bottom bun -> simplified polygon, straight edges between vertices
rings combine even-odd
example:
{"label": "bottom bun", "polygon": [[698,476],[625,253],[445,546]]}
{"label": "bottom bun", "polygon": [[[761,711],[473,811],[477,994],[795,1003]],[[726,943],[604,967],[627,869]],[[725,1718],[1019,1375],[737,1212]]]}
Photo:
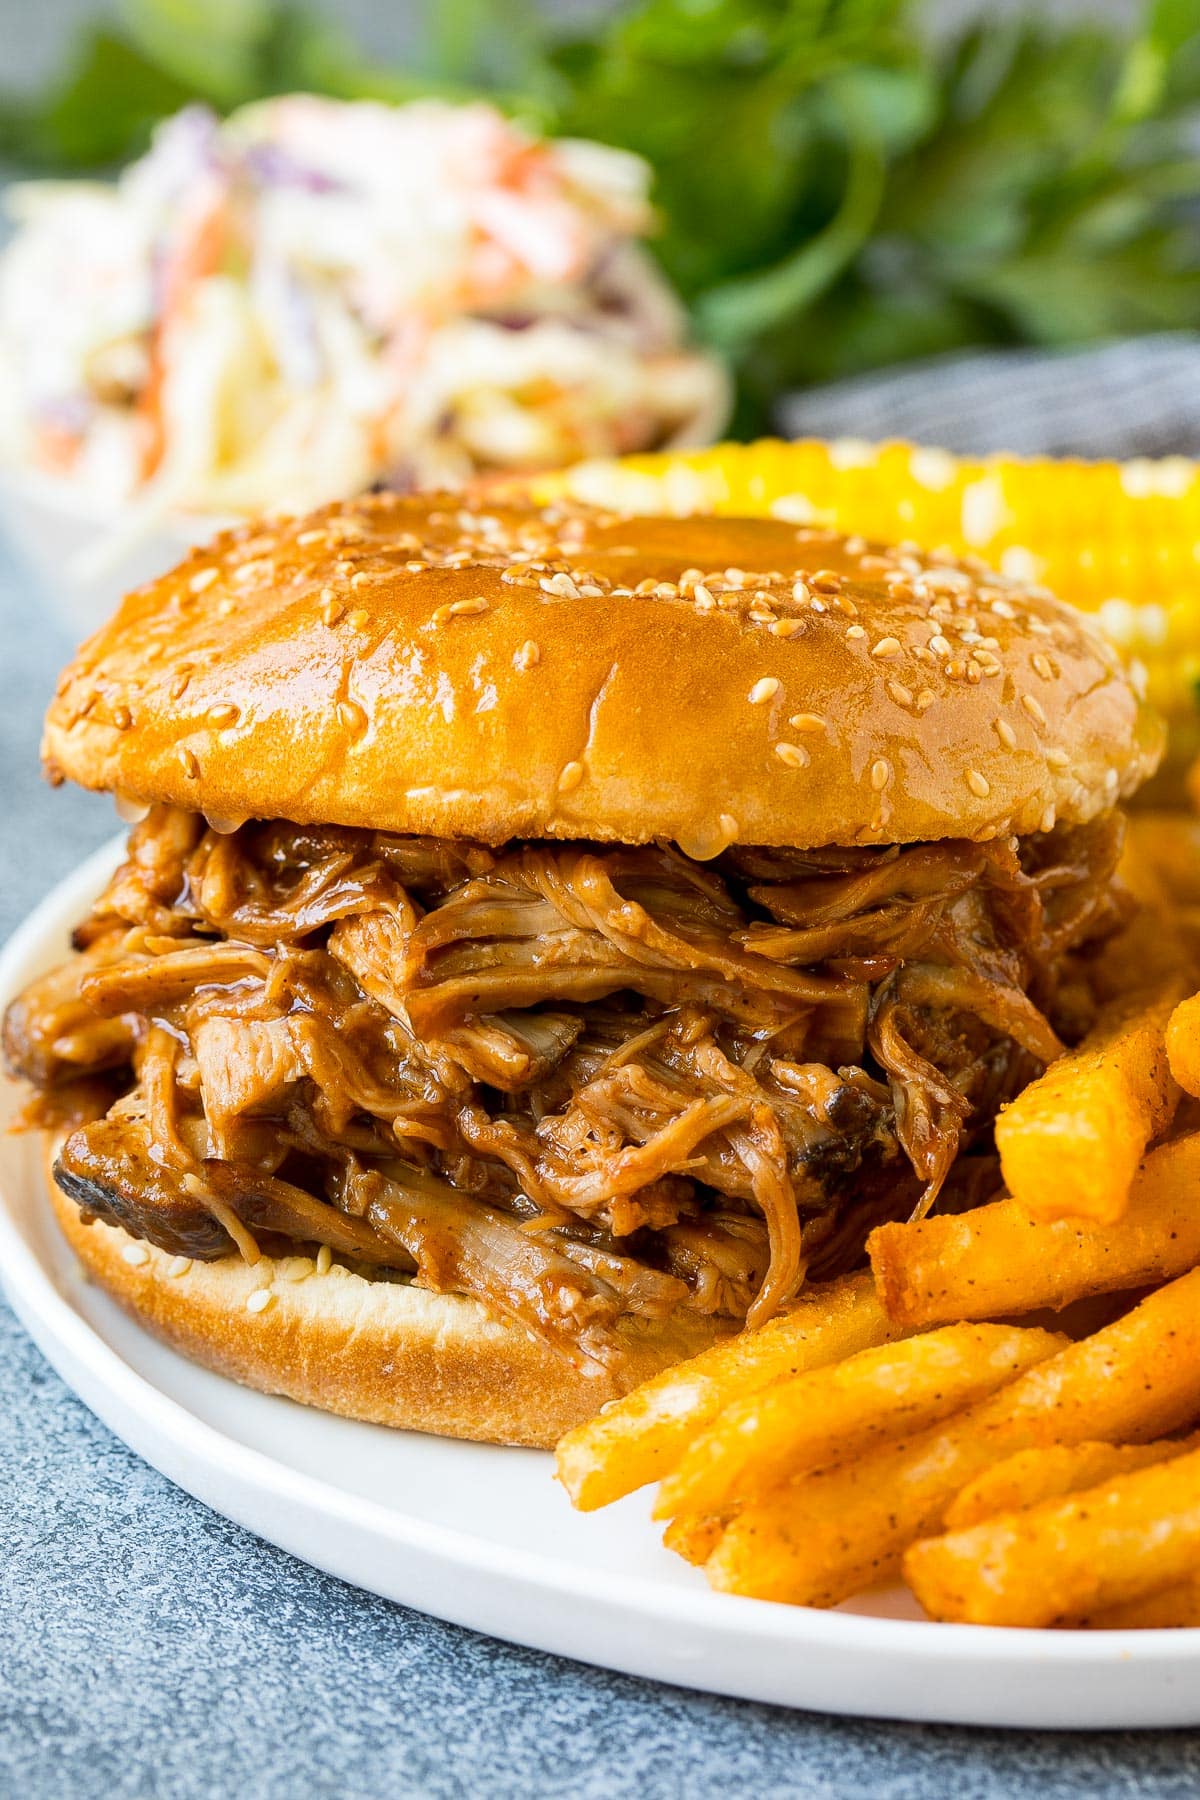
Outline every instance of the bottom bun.
{"label": "bottom bun", "polygon": [[[519,1326],[495,1317],[474,1300],[398,1283],[365,1279],[337,1264],[320,1274],[310,1257],[263,1258],[252,1267],[235,1254],[211,1262],[185,1261],[100,1220],[89,1224],[49,1176],[51,1202],[61,1230],[86,1269],[127,1311],[188,1358],[250,1387],[357,1420],[471,1440],[547,1449],[631,1385],[698,1352],[721,1333],[713,1321],[687,1315],[661,1323],[629,1318],[618,1329],[629,1347],[620,1382],[605,1373],[590,1379]],[[248,1305],[261,1290],[271,1298]]]}

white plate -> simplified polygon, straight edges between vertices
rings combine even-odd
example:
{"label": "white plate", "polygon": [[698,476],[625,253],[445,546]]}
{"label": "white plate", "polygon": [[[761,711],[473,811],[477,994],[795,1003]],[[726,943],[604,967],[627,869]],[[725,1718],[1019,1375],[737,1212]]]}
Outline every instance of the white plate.
{"label": "white plate", "polygon": [[[48,1359],[91,1409],[137,1452],[202,1501],[306,1561],[376,1593],[495,1636],[638,1675],[748,1698],[833,1712],[988,1725],[1101,1728],[1200,1724],[1200,1631],[1074,1634],[943,1626],[918,1619],[899,1596],[867,1595],[848,1610],[825,1613],[712,1594],[699,1574],[662,1550],[643,1495],[589,1518],[572,1513],[545,1455],[455,1443],[348,1422],[239,1388],[167,1351],[84,1281],[44,1202],[38,1145],[28,1138],[0,1137],[0,1272],[13,1307]],[[86,863],[33,914],[0,956],[0,1007],[29,977],[63,954],[68,933],[115,862],[113,844]],[[0,1126],[18,1102],[11,1085],[0,1083]]]}

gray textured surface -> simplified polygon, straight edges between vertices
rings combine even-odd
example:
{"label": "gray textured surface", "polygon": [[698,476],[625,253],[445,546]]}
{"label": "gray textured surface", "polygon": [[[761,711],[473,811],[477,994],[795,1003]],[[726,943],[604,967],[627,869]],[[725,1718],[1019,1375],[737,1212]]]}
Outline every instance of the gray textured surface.
{"label": "gray textured surface", "polygon": [[[657,1687],[499,1645],[356,1592],[243,1533],[168,1484],[126,1450],[62,1386],[0,1305],[0,1793],[35,1800],[51,1796],[368,1796],[543,1795],[600,1796],[813,1795],[833,1800],[1097,1796],[1192,1796],[1200,1791],[1200,1733],[1077,1738],[847,1722],[780,1712]],[[38,716],[69,643],[43,598],[0,550],[0,938],[63,873],[114,829],[109,806],[66,788],[52,794],[37,777]]]}

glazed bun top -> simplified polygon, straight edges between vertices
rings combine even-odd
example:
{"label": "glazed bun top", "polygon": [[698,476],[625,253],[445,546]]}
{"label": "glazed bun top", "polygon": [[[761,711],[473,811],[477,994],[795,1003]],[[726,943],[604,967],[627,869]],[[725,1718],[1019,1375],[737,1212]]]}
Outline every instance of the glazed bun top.
{"label": "glazed bun top", "polygon": [[303,518],[237,528],[128,599],[65,672],[47,719],[44,752],[50,776],[204,812],[217,822],[263,817],[502,841],[515,837],[677,842],[691,856],[712,856],[732,842],[803,847],[1032,832],[1096,816],[1153,771],[1162,739],[1112,650],[1085,620],[1047,595],[963,564],[770,519],[640,518],[440,496],[372,496]]}

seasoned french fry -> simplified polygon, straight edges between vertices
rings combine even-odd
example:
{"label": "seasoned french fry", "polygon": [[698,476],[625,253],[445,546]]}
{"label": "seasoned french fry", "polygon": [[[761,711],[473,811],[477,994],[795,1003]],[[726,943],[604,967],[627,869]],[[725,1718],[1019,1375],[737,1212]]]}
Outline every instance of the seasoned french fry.
{"label": "seasoned french fry", "polygon": [[904,1335],[885,1314],[868,1272],[811,1287],[790,1311],[759,1329],[718,1343],[688,1362],[664,1372],[608,1406],[597,1418],[569,1433],[557,1446],[557,1473],[576,1507],[593,1510],[665,1475],[676,1466],[691,1440],[733,1399],[760,1389],[783,1376],[835,1362],[860,1350]]}
{"label": "seasoned french fry", "polygon": [[1058,1059],[1016,1097],[996,1121],[995,1134],[1003,1175],[1013,1198],[1041,1221],[1073,1216],[1112,1223],[1124,1212],[1136,1172],[1149,1142],[1166,1130],[1179,1100],[1179,1089],[1168,1065],[1165,1037],[1167,1022],[1188,986],[1186,974],[1168,973],[1149,986],[1110,1003],[1078,1049]]}
{"label": "seasoned french fry", "polygon": [[828,1470],[805,1476],[748,1506],[731,1520],[706,1568],[713,1585],[723,1590],[801,1604],[832,1605],[895,1571],[908,1545],[937,1531],[952,1497],[985,1468],[1018,1450],[1040,1444],[1148,1440],[1177,1429],[1200,1413],[1200,1269],[1153,1293],[1123,1318],[1023,1374],[1007,1387],[946,1423]]}
{"label": "seasoned french fry", "polygon": [[1177,1083],[1188,1093],[1200,1097],[1200,994],[1195,994],[1184,1000],[1173,1010],[1167,1026],[1166,1043],[1171,1072]]}
{"label": "seasoned french fry", "polygon": [[912,1544],[903,1561],[904,1577],[927,1613],[935,1619],[981,1624],[1036,1627],[1073,1622],[1094,1612],[1140,1599],[1200,1573],[1200,1450],[1053,1501],[996,1517],[977,1526]]}
{"label": "seasoned french fry", "polygon": [[943,1523],[947,1531],[967,1529],[997,1515],[1022,1510],[1099,1484],[1112,1478],[1185,1453],[1200,1446],[1200,1439],[1195,1434],[1183,1440],[1157,1440],[1148,1444],[1124,1445],[1087,1441],[1077,1444],[1032,1448],[1013,1455],[984,1472],[964,1487],[947,1509]]}
{"label": "seasoned french fry", "polygon": [[1079,1622],[1093,1629],[1162,1629],[1200,1626],[1200,1574],[1165,1590],[1103,1609]]}
{"label": "seasoned french fry", "polygon": [[676,1471],[661,1483],[655,1517],[727,1512],[737,1501],[766,1491],[802,1472],[839,1462],[934,1423],[990,1393],[1066,1344],[1066,1338],[1042,1331],[995,1325],[951,1326],[895,1344],[865,1350],[839,1364],[781,1380],[767,1390],[733,1402],[689,1448]]}
{"label": "seasoned french fry", "polygon": [[669,1521],[664,1530],[663,1537],[664,1546],[692,1564],[699,1566],[705,1564],[717,1547],[724,1528],[724,1521],[716,1515],[681,1515]]}
{"label": "seasoned french fry", "polygon": [[912,1328],[1061,1307],[1087,1295],[1124,1290],[1173,1278],[1200,1263],[1200,1131],[1151,1150],[1136,1178],[1125,1215],[1109,1227],[1078,1220],[1037,1221],[1014,1200],[1004,1200],[957,1215],[935,1215],[917,1223],[882,1225],[871,1234],[867,1248],[885,1307],[897,1324]]}

